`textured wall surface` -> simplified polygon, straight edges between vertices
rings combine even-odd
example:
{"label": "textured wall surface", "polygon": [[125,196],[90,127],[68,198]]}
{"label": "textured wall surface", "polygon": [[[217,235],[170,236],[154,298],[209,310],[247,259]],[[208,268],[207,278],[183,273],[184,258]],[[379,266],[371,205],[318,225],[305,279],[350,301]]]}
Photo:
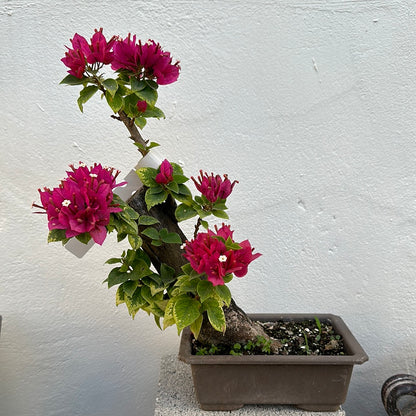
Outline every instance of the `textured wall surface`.
{"label": "textured wall surface", "polygon": [[253,263],[249,275],[230,284],[236,301],[248,312],[329,312],[342,316],[370,356],[370,361],[355,370],[345,408],[349,416],[383,415],[379,392],[384,379],[398,372],[416,373],[415,297],[416,233],[416,116],[416,7],[411,0],[216,1],[131,1],[109,2],[0,0],[0,78],[1,248],[0,309],[3,325],[0,341],[0,414],[6,416],[52,415],[91,416],[146,416],[152,414],[161,355],[175,352],[179,344],[175,329],[161,333],[150,318],[142,313],[132,322],[123,306],[114,306],[114,292],[101,283],[110,269],[103,262],[123,250],[111,235],[102,247],[95,246],[80,260],[57,244],[46,245],[46,218],[31,214],[31,202],[38,200],[37,187],[55,186],[69,163],[98,161],[127,173],[139,160],[123,126],[109,117],[110,111],[98,96],[88,102],[82,115],[75,104],[79,88],[57,85],[67,72],[60,60],[74,32],[90,38],[94,28],[103,26],[105,35],[135,33],[141,38],[153,38],[182,62],[182,73],[177,83],[160,88],[160,105],[168,117],[148,123],[144,135],[162,144],[155,154],[185,163],[185,174],[194,175],[201,169],[228,174],[239,181],[229,202],[231,222],[238,239],[248,238],[263,256]]}

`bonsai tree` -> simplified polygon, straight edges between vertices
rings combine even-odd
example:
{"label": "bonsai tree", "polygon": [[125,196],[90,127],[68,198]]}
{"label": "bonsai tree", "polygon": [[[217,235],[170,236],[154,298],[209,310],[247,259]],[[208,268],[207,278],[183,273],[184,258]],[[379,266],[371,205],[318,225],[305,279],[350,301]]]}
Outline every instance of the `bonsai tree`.
{"label": "bonsai tree", "polygon": [[[234,301],[227,285],[235,275],[239,278],[246,275],[250,263],[258,257],[248,240],[238,242],[234,240],[232,227],[223,223],[212,228],[208,222],[210,218],[228,219],[226,202],[237,183],[226,176],[199,171],[199,176],[188,179],[179,165],[165,159],[158,168],[144,167],[136,171],[143,185],[128,201],[124,201],[112,191],[126,182],[116,183],[120,171],[97,164],[88,167],[82,163],[78,166],[71,165],[66,177],[56,188],[39,189],[41,204],[33,204],[47,214],[49,231],[48,241],[66,243],[73,237],[86,244],[91,239],[101,246],[109,232],[116,232],[118,241],[128,239],[130,248],[106,262],[114,266],[105,280],[109,287],[117,286],[116,305],[125,304],[129,313],[133,318],[140,309],[153,315],[158,326],[163,329],[176,324],[179,334],[186,326],[190,328],[196,338],[203,343],[231,345],[261,337],[268,338],[261,326],[250,320]],[[162,110],[156,106],[159,86],[173,83],[179,78],[180,62],[173,62],[170,53],[163,50],[160,45],[152,40],[144,42],[129,34],[124,39],[114,35],[107,41],[101,29],[95,31],[89,42],[78,34],[74,35],[62,61],[69,69],[69,74],[60,83],[80,87],[78,105],[81,112],[88,100],[98,93],[111,109],[111,117],[120,122],[127,128],[130,138],[142,156],[146,156],[157,143],[145,140],[141,133],[148,118],[164,118]],[[195,233],[189,240],[178,224],[189,220],[195,220]],[[199,195],[193,196],[187,184],[192,182]],[[109,65],[113,71],[111,78],[104,76],[103,68],[107,70]]]}

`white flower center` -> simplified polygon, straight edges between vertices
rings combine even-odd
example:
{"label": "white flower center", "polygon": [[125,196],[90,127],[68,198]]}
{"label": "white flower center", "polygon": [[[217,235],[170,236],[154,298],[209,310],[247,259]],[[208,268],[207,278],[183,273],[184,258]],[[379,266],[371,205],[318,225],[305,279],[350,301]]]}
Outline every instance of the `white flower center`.
{"label": "white flower center", "polygon": [[218,260],[221,262],[226,262],[227,260],[227,256],[225,255],[220,255]]}
{"label": "white flower center", "polygon": [[71,201],[66,199],[67,200],[62,201],[62,206],[68,207],[71,203]]}
{"label": "white flower center", "polygon": [[186,246],[186,243],[183,243],[180,247],[180,249],[184,250]]}
{"label": "white flower center", "polygon": [[97,176],[97,174],[92,173],[91,172],[89,176],[93,178],[96,178]]}

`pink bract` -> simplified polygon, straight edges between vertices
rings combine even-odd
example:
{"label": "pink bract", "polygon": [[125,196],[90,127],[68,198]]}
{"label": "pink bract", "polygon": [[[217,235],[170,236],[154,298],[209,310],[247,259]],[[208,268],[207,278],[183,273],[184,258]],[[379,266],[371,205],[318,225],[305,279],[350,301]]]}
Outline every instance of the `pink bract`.
{"label": "pink bract", "polygon": [[191,177],[196,187],[201,194],[205,196],[210,202],[214,203],[220,199],[226,199],[231,193],[235,185],[238,181],[231,182],[226,174],[223,175],[224,179],[222,179],[220,175],[215,175],[212,173],[209,175],[201,170],[197,181],[194,177]]}
{"label": "pink bract", "polygon": [[113,47],[114,54],[114,58],[110,67],[114,70],[126,69],[133,72],[137,71],[139,51],[139,47],[136,43],[136,36],[135,34],[131,40],[131,33],[123,40],[116,41]]}
{"label": "pink bract", "polygon": [[91,43],[89,46],[87,43],[87,48],[83,50],[84,53],[89,64],[93,64],[97,62],[107,64],[111,63],[114,55],[112,50],[114,42],[116,41],[116,37],[114,36],[107,42],[104,35],[102,33],[102,28],[101,27],[99,31],[95,28],[95,32],[91,39]]}
{"label": "pink bract", "polygon": [[[74,49],[66,48],[69,50],[65,53],[65,57],[60,60],[70,69],[68,73],[78,78],[82,78],[85,70],[86,62],[85,56],[79,46],[80,42],[79,38],[84,39],[75,33],[74,39],[71,40]],[[77,45],[75,48],[74,45]]]}
{"label": "pink bract", "polygon": [[116,40],[115,35],[107,42],[102,32],[102,28],[99,30],[95,29],[95,32],[91,39],[91,44],[89,44],[85,38],[76,33],[71,41],[72,49],[67,47],[68,51],[65,53],[65,57],[60,60],[70,69],[68,72],[78,78],[82,78],[86,67],[86,63],[90,64],[99,63],[108,64],[112,62],[113,58],[112,46]]}
{"label": "pink bract", "polygon": [[244,277],[247,273],[249,264],[261,255],[260,253],[253,254],[253,249],[248,240],[238,243],[241,248],[237,250],[233,249],[227,249],[225,242],[228,238],[232,239],[233,232],[228,225],[224,225],[219,229],[215,228],[216,232],[210,231],[198,233],[195,239],[186,242],[184,257],[189,261],[192,268],[198,273],[206,273],[207,280],[211,281],[214,286],[220,285],[224,285],[224,277],[229,274],[233,274],[238,277]]}
{"label": "pink bract", "polygon": [[112,65],[112,70],[127,70],[133,73],[139,78],[156,79],[157,83],[161,85],[165,85],[175,82],[178,78],[180,69],[179,62],[172,64],[172,59],[169,52],[163,51],[158,43],[151,40],[144,44],[140,40],[136,44],[136,36],[129,35],[124,40],[120,40],[114,44],[114,58]]}
{"label": "pink bract", "polygon": [[178,62],[172,65],[172,59],[169,52],[165,52],[161,49],[160,45],[152,40],[148,40],[143,46],[140,42],[140,48],[139,61],[141,66],[143,67],[150,77],[154,77],[157,79],[157,83],[161,85],[166,85],[174,82],[178,79],[180,67]]}
{"label": "pink bract", "polygon": [[160,168],[160,172],[156,175],[155,180],[157,183],[162,184],[167,184],[173,181],[173,168],[171,164],[166,159],[161,163]]}
{"label": "pink bract", "polygon": [[114,172],[114,168],[103,168],[100,163],[89,167],[81,165],[77,168],[70,164],[72,170],[67,172],[67,176],[57,188],[39,190],[42,206],[45,210],[48,217],[48,224],[49,230],[58,229],[64,229],[66,238],[70,238],[87,232],[95,242],[101,245],[105,240],[107,232],[106,228],[110,219],[110,213],[123,211],[118,205],[113,203],[113,194],[112,190],[116,187],[124,185],[125,182],[117,184],[116,181],[119,171]]}

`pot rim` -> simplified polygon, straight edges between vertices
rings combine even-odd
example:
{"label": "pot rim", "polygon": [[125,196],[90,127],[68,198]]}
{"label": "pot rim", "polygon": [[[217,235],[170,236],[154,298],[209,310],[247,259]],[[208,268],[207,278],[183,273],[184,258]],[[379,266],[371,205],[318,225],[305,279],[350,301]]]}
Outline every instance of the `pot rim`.
{"label": "pot rim", "polygon": [[338,334],[342,336],[346,350],[348,354],[341,356],[329,356],[321,355],[317,356],[283,355],[258,355],[238,356],[226,355],[202,356],[192,355],[191,344],[192,334],[188,326],[182,332],[178,358],[186,363],[196,365],[211,365],[215,364],[224,365],[236,365],[240,364],[255,365],[347,365],[362,364],[368,360],[368,356],[351,332],[343,320],[339,316],[331,314],[304,314],[300,313],[292,314],[279,314],[261,313],[259,314],[246,314],[253,320],[258,320],[262,322],[283,320],[298,320],[313,319],[316,317],[321,321],[325,320],[330,322]]}

